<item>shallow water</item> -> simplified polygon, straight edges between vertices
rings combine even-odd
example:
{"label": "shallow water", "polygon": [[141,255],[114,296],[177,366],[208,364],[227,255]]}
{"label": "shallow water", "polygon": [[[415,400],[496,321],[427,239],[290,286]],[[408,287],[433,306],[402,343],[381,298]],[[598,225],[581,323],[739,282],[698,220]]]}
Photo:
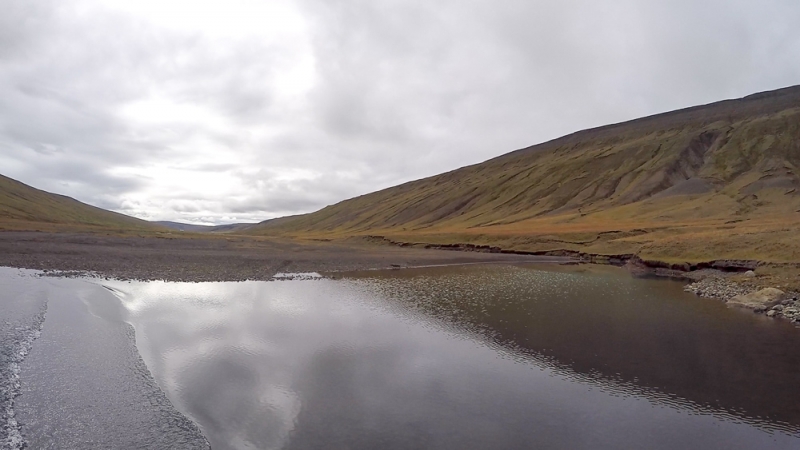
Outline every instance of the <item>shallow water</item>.
{"label": "shallow water", "polygon": [[207,448],[207,442],[195,424],[178,412],[155,382],[136,349],[132,327],[123,321],[125,310],[120,307],[118,299],[102,287],[84,280],[42,278],[35,272],[0,267],[0,400],[2,424],[0,428],[0,449],[38,449]]}
{"label": "shallow water", "polygon": [[20,372],[20,365],[29,352],[34,340],[39,337],[47,308],[46,290],[39,288],[19,290],[20,283],[14,281],[26,277],[26,273],[10,269],[4,269],[4,277],[0,276],[0,292],[2,292],[2,307],[0,307],[0,448],[18,449],[24,445],[21,429],[14,403],[21,393]]}
{"label": "shallow water", "polygon": [[198,424],[215,449],[279,448],[293,449],[524,448],[653,448],[787,449],[800,447],[800,413],[797,371],[800,366],[800,332],[789,324],[726,308],[724,304],[683,293],[679,282],[633,279],[614,270],[598,270],[489,266],[438,268],[352,274],[331,279],[290,279],[286,281],[199,284],[103,282],[121,299],[144,361],[175,407]]}

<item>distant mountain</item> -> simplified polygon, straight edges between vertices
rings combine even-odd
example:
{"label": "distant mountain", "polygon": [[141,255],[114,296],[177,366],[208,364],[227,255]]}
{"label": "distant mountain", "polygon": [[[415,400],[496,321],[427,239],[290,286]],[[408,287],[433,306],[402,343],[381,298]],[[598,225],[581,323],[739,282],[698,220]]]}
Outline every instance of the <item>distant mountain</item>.
{"label": "distant mountain", "polygon": [[169,221],[155,221],[151,223],[175,230],[181,231],[196,232],[210,232],[215,226],[209,226],[189,224],[182,223]]}
{"label": "distant mountain", "polygon": [[250,223],[242,223],[211,226],[188,224],[178,222],[166,221],[156,221],[152,223],[175,230],[181,231],[202,233],[205,232],[232,232],[245,230],[255,225]]}
{"label": "distant mountain", "polygon": [[233,224],[218,225],[211,228],[210,232],[215,232],[224,233],[222,232],[231,233],[235,233],[245,231],[257,224],[251,223],[237,223]]}
{"label": "distant mountain", "polygon": [[159,227],[149,222],[88,205],[66,196],[45,192],[4,176],[0,175],[0,229],[24,230],[39,229],[43,230],[82,229],[147,230],[159,230]]}
{"label": "distant mountain", "polygon": [[695,260],[715,256],[800,261],[800,85],[583,131],[517,151],[481,163],[340,202],[314,213],[251,228],[250,233],[313,236],[385,235],[400,241],[438,243],[470,242],[523,250],[577,249],[607,253],[635,253],[670,260]]}

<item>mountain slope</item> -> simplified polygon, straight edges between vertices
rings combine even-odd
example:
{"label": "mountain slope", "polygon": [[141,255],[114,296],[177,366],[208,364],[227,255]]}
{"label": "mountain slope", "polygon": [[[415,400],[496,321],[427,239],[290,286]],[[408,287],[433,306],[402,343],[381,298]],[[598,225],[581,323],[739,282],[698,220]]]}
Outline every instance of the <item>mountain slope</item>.
{"label": "mountain slope", "polygon": [[7,177],[0,175],[0,229],[12,229],[23,230],[38,229],[47,230],[70,229],[157,230],[161,228],[146,221],[94,207],[65,196],[49,193],[32,187]]}
{"label": "mountain slope", "polygon": [[[706,236],[727,227],[727,234],[748,236],[763,230],[796,232],[800,206],[800,90],[798,86],[578,132],[555,140],[510,153],[485,162],[351,199],[260,231],[300,236],[380,234],[403,240],[438,243],[468,242],[494,244],[517,249],[594,249],[604,253],[650,253],[665,259],[702,259],[714,254],[724,257],[770,257],[774,259],[800,261],[800,246],[793,237],[772,250]],[[674,250],[675,243],[692,243],[697,238],[701,249]],[[673,231],[656,240],[667,228]],[[727,251],[714,247],[727,244]]]}

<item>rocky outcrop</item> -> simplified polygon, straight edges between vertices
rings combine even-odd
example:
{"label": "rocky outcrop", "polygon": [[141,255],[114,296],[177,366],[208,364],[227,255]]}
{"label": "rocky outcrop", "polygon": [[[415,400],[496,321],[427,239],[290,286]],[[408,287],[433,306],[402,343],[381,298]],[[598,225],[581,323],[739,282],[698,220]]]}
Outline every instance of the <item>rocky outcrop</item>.
{"label": "rocky outcrop", "polygon": [[762,312],[767,310],[778,304],[785,299],[787,293],[775,288],[765,288],[748,294],[738,295],[730,299],[727,303],[732,306],[751,309],[757,312]]}

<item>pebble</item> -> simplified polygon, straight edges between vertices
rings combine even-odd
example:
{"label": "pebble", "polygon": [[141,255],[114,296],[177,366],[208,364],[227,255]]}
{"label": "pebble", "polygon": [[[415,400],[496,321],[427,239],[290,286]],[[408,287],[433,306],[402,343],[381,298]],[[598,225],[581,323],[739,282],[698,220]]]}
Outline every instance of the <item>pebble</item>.
{"label": "pebble", "polygon": [[688,284],[683,290],[694,293],[701,297],[710,298],[716,298],[726,301],[738,295],[743,295],[748,294],[756,290],[755,288],[743,285],[737,284],[722,278],[712,277],[708,277],[696,282]]}

